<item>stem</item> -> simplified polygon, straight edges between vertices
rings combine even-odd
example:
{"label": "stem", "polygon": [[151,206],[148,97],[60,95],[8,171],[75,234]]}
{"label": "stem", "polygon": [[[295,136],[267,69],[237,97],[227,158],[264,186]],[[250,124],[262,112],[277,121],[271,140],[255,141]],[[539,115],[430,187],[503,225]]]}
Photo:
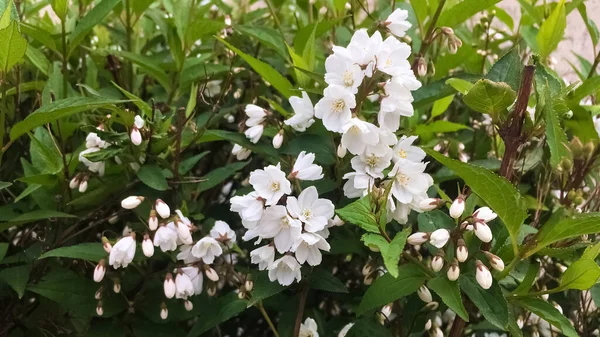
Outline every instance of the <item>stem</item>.
{"label": "stem", "polygon": [[[130,0],[124,0],[125,4],[125,8],[126,20],[125,24],[126,32],[126,39],[127,49],[129,52],[133,52],[132,47],[132,34],[131,15],[131,11]],[[134,80],[133,76],[133,64],[130,60],[127,64],[128,90],[133,93]]]}
{"label": "stem", "polygon": [[61,29],[62,47],[62,51],[63,61],[62,65],[63,81],[63,98],[67,98],[68,83],[67,72],[67,66],[68,58],[67,51],[66,32],[66,28],[64,20],[62,20],[61,23]]}
{"label": "stem", "polygon": [[[281,35],[283,40],[285,41],[285,36],[279,20],[275,10],[270,0],[265,0],[265,4],[266,3],[271,14],[274,20],[275,24]],[[309,6],[311,6],[312,7],[313,6],[309,4]]]}
{"label": "stem", "polygon": [[[445,4],[446,0],[440,0],[436,11],[433,16],[429,25],[428,30],[422,43],[419,51],[417,55],[422,56],[424,55],[430,46],[433,40],[433,34],[435,30],[437,21],[438,21],[440,15]],[[418,58],[413,61],[412,67],[411,67],[414,73],[417,74]]]}
{"label": "stem", "polygon": [[591,68],[589,73],[588,74],[587,79],[591,78],[596,73],[596,69],[598,66],[600,62],[600,50],[594,60],[594,62]]}
{"label": "stem", "polygon": [[[5,73],[0,72],[0,87],[2,91],[2,102],[5,102],[4,107],[0,106],[0,146],[4,145],[5,125],[6,121],[6,112],[8,108],[8,100],[6,95],[7,87],[5,84],[6,80]],[[1,165],[3,155],[10,145],[11,144],[10,140],[7,145],[3,147],[0,153],[0,163]]]}
{"label": "stem", "polygon": [[259,310],[267,322],[275,337],[280,337],[279,333],[278,332],[268,314],[264,308],[262,301],[259,301],[257,305],[256,306]]}
{"label": "stem", "polygon": [[294,337],[299,337],[300,328],[304,312],[304,310],[308,293],[309,288],[306,282],[303,286],[302,291],[300,295],[300,301],[296,318],[294,332]]}

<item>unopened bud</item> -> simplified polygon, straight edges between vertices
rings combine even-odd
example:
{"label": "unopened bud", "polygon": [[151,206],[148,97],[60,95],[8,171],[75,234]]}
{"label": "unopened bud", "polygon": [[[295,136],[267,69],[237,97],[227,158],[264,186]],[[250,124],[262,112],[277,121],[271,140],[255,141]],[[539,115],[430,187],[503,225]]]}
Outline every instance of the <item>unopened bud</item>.
{"label": "unopened bud", "polygon": [[419,297],[423,302],[427,303],[432,302],[432,295],[428,288],[427,287],[423,285],[417,291],[417,293]]}
{"label": "unopened bud", "polygon": [[459,239],[457,243],[456,256],[457,260],[460,262],[464,262],[467,260],[468,256],[468,250],[463,239]]}
{"label": "unopened bud", "polygon": [[477,237],[483,242],[487,243],[492,241],[493,237],[490,227],[486,224],[482,222],[475,222],[474,227],[474,232]]}
{"label": "unopened bud", "polygon": [[443,268],[444,264],[444,254],[442,250],[440,250],[436,256],[434,256],[431,263],[431,267],[433,271],[438,272]]}
{"label": "unopened bud", "polygon": [[462,215],[465,209],[465,204],[463,195],[459,195],[453,202],[451,206],[450,205],[449,213],[452,218],[457,219]]}
{"label": "unopened bud", "polygon": [[246,280],[245,283],[244,287],[247,292],[251,292],[253,290],[254,284],[252,280]]}
{"label": "unopened bud", "polygon": [[480,260],[476,260],[476,279],[480,286],[485,289],[489,289],[491,287],[493,280],[492,276],[489,270]]}
{"label": "unopened bud", "polygon": [[454,34],[454,32],[452,28],[448,27],[441,27],[440,29],[442,33],[448,36],[453,36]]}
{"label": "unopened bud", "polygon": [[485,254],[492,267],[493,268],[499,271],[503,271],[505,266],[503,260],[499,257],[487,251],[484,251]]}
{"label": "unopened bud", "polygon": [[454,259],[449,268],[447,272],[447,276],[450,281],[456,281],[458,278],[460,274],[460,270],[457,259]]}
{"label": "unopened bud", "polygon": [[79,185],[78,191],[81,193],[85,193],[88,187],[88,182],[86,178],[84,178],[84,179]]}
{"label": "unopened bud", "polygon": [[424,329],[426,330],[430,330],[432,326],[432,320],[430,319],[429,318],[425,324]]}
{"label": "unopened bud", "polygon": [[188,311],[192,311],[193,309],[193,303],[191,301],[187,300],[184,301],[184,306],[187,312]]}
{"label": "unopened bud", "polygon": [[144,237],[142,244],[142,246],[143,254],[147,257],[152,257],[154,253],[154,246],[152,241],[149,236],[149,234],[145,234]]}
{"label": "unopened bud", "polygon": [[432,301],[428,303],[423,307],[427,310],[434,311],[438,309],[439,305],[440,304],[436,301]]}
{"label": "unopened bud", "polygon": [[102,237],[103,248],[106,252],[110,254],[111,250],[112,250],[112,246],[106,237]]}
{"label": "unopened bud", "polygon": [[155,209],[159,216],[164,219],[169,217],[171,214],[170,208],[165,202],[160,199],[157,199],[155,203]]}
{"label": "unopened bud", "polygon": [[148,221],[149,230],[154,231],[158,228],[158,219],[156,215],[156,211],[154,209],[150,211],[150,215]]}
{"label": "unopened bud", "polygon": [[441,199],[437,198],[427,198],[418,203],[419,209],[423,211],[430,211],[435,209],[438,208],[442,201]]}
{"label": "unopened bud", "polygon": [[273,139],[272,144],[275,149],[279,149],[282,146],[284,138],[283,129],[277,133]]}
{"label": "unopened bud", "polygon": [[427,64],[426,60],[422,57],[419,57],[417,60],[417,70],[418,76],[422,77],[426,75],[427,73]]}
{"label": "unopened bud", "polygon": [[142,143],[142,136],[138,128],[134,126],[130,134],[130,139],[133,145],[138,146]]}
{"label": "unopened bud", "polygon": [[407,238],[407,242],[412,245],[419,245],[424,243],[428,241],[430,237],[428,233],[422,232],[416,232],[411,235]]}
{"label": "unopened bud", "polygon": [[340,143],[337,149],[337,155],[339,158],[343,158],[345,157],[347,153],[347,149],[341,144]]}
{"label": "unopened bud", "polygon": [[96,291],[95,295],[95,299],[98,300],[102,299],[103,286],[102,288],[102,286]]}
{"label": "unopened bud", "polygon": [[570,158],[566,158],[566,157],[562,159],[559,165],[560,165],[560,169],[565,172],[571,172],[571,171],[573,167],[573,162]]}
{"label": "unopened bud", "polygon": [[143,202],[145,198],[141,196],[130,196],[122,200],[121,204],[122,208],[129,209],[133,209],[137,207]]}
{"label": "unopened bud", "polygon": [[161,308],[160,315],[161,319],[166,320],[168,317],[168,309],[165,303],[164,302],[161,304]]}
{"label": "unopened bud", "polygon": [[163,286],[165,295],[168,299],[173,298],[175,295],[176,290],[176,286],[171,273],[167,273]]}
{"label": "unopened bud", "polygon": [[121,288],[120,279],[118,278],[116,278],[112,281],[114,282],[113,287],[113,291],[118,294],[119,292],[120,294]]}
{"label": "unopened bud", "polygon": [[94,275],[93,277],[94,281],[98,283],[102,281],[105,275],[106,269],[105,264],[105,260],[103,259],[101,259],[97,265],[94,270]]}
{"label": "unopened bud", "polygon": [[219,277],[217,273],[214,269],[207,265],[205,265],[205,274],[208,278],[214,282],[217,282],[219,279]]}
{"label": "unopened bud", "polygon": [[241,300],[245,299],[246,295],[244,291],[242,290],[241,289],[238,293],[238,298]]}
{"label": "unopened bud", "polygon": [[207,287],[207,295],[211,297],[215,296],[216,294],[217,289],[215,284],[212,284]]}
{"label": "unopened bud", "polygon": [[99,300],[96,308],[96,312],[98,316],[102,316],[104,312],[103,309],[103,305],[101,300]]}
{"label": "unopened bud", "polygon": [[71,189],[75,189],[79,187],[80,181],[79,174],[76,174],[71,180],[69,184],[69,186]]}
{"label": "unopened bud", "polygon": [[430,234],[430,238],[429,243],[436,247],[437,248],[441,248],[445,246],[448,241],[450,237],[450,232],[446,229],[442,228],[436,230]]}

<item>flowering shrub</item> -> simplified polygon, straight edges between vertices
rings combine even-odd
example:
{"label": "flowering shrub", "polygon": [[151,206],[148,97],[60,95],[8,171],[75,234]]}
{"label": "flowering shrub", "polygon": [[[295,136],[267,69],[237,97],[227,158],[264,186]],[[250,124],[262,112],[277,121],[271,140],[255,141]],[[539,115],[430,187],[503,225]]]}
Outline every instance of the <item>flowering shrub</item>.
{"label": "flowering shrub", "polygon": [[520,1],[520,22],[498,6],[499,0],[429,1],[332,1],[58,0],[29,2],[0,0],[0,194],[4,203],[0,207],[0,336],[312,336],[595,336],[599,334],[600,160],[598,105],[600,55],[572,66],[580,80],[567,84],[553,68],[553,55],[565,33],[567,14],[578,12],[596,49],[599,33],[583,1],[559,2]]}

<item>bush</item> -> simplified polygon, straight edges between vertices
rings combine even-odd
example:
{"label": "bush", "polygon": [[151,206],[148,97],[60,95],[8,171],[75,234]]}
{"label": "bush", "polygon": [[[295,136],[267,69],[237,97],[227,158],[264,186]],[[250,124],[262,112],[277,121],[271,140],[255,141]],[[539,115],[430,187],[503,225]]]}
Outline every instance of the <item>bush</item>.
{"label": "bush", "polygon": [[552,55],[563,38],[567,15],[581,15],[596,49],[599,33],[583,2],[519,1],[521,16],[518,22],[493,0],[435,1],[330,1],[62,0],[40,1],[0,0],[0,164],[0,237],[0,335],[5,336],[434,336],[597,336],[599,325],[600,182],[598,133],[599,56],[572,66],[580,81],[568,84],[552,69]]}

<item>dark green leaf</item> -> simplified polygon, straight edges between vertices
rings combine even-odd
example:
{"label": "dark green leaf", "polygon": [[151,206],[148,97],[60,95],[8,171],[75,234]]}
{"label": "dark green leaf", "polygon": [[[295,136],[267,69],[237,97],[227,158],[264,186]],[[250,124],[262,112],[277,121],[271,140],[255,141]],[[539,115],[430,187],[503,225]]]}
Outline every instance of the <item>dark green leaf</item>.
{"label": "dark green leaf", "polygon": [[53,218],[75,218],[76,216],[69,214],[61,212],[50,210],[36,210],[31,212],[23,214],[14,218],[9,221],[4,223],[0,223],[0,231],[1,231],[13,226],[43,220],[47,220]]}
{"label": "dark green leaf", "polygon": [[179,173],[180,175],[184,175],[190,171],[203,157],[207,155],[211,151],[205,151],[201,153],[188,158],[187,158],[180,163],[179,168]]}
{"label": "dark green leaf", "polygon": [[332,273],[325,269],[321,267],[316,267],[311,273],[308,279],[308,283],[311,289],[316,289],[330,292],[343,293],[348,293],[348,290],[344,284],[336,277]]}
{"label": "dark green leaf", "polygon": [[271,282],[266,271],[263,272],[258,272],[255,277],[254,282],[254,287],[252,292],[252,296],[248,303],[248,306],[251,306],[265,299],[275,295],[287,288],[281,285],[277,281]]}
{"label": "dark green leaf", "polygon": [[28,264],[15,267],[7,268],[0,270],[0,279],[3,280],[13,288],[18,295],[19,298],[22,298],[24,294],[31,270],[31,266],[32,265]]}
{"label": "dark green leaf", "polygon": [[579,336],[567,318],[551,304],[543,300],[535,298],[524,297],[512,302],[535,314],[558,328],[568,337],[575,337]]}
{"label": "dark green leaf", "polygon": [[198,183],[199,192],[205,191],[216,186],[234,174],[242,169],[249,164],[251,160],[243,162],[235,162],[227,165],[223,167],[218,168],[210,172],[201,179],[206,180]]}
{"label": "dark green leaf", "polygon": [[521,77],[521,73],[523,66],[517,50],[513,49],[498,60],[492,67],[484,78],[496,82],[506,82],[515,92],[519,89]]}
{"label": "dark green leaf", "polygon": [[69,49],[68,53],[71,54],[80,44],[88,33],[97,25],[102,22],[107,15],[112,11],[115,6],[121,2],[120,0],[104,0],[97,4],[80,20],[78,22],[73,31],[69,36]]}
{"label": "dark green leaf", "polygon": [[101,243],[83,243],[72,246],[56,248],[41,255],[38,259],[42,259],[50,257],[64,257],[76,259],[81,259],[90,261],[97,262],[101,259],[107,257],[107,254],[103,247]]}
{"label": "dark green leaf", "polygon": [[196,323],[189,332],[188,337],[197,337],[219,324],[226,321],[244,311],[247,305],[247,301],[238,299],[237,294],[235,293],[230,293],[218,299],[215,304],[200,314]]}
{"label": "dark green leaf", "polygon": [[572,154],[570,150],[568,141],[564,130],[561,126],[558,116],[554,108],[554,103],[551,96],[550,90],[546,89],[544,92],[544,114],[546,122],[546,134],[547,142],[551,155],[550,161],[553,168],[557,168],[563,159],[572,160]]}
{"label": "dark green leaf", "polygon": [[468,313],[464,307],[463,302],[458,284],[456,281],[450,281],[446,276],[440,276],[432,279],[428,281],[427,286],[431,289],[437,294],[438,294],[444,303],[464,320],[468,322],[469,320]]}
{"label": "dark green leaf", "polygon": [[8,243],[0,243],[0,263],[3,260],[6,255],[9,246]]}
{"label": "dark green leaf", "polygon": [[156,165],[152,164],[148,164],[141,167],[137,172],[137,176],[143,183],[152,188],[156,190],[163,191],[168,189],[168,184],[166,179],[161,169]]}
{"label": "dark green leaf", "polygon": [[490,289],[483,289],[472,276],[461,275],[459,278],[459,283],[462,290],[476,306],[484,317],[488,321],[499,328],[504,329],[508,324],[508,306],[506,301],[498,284],[495,281]]}

